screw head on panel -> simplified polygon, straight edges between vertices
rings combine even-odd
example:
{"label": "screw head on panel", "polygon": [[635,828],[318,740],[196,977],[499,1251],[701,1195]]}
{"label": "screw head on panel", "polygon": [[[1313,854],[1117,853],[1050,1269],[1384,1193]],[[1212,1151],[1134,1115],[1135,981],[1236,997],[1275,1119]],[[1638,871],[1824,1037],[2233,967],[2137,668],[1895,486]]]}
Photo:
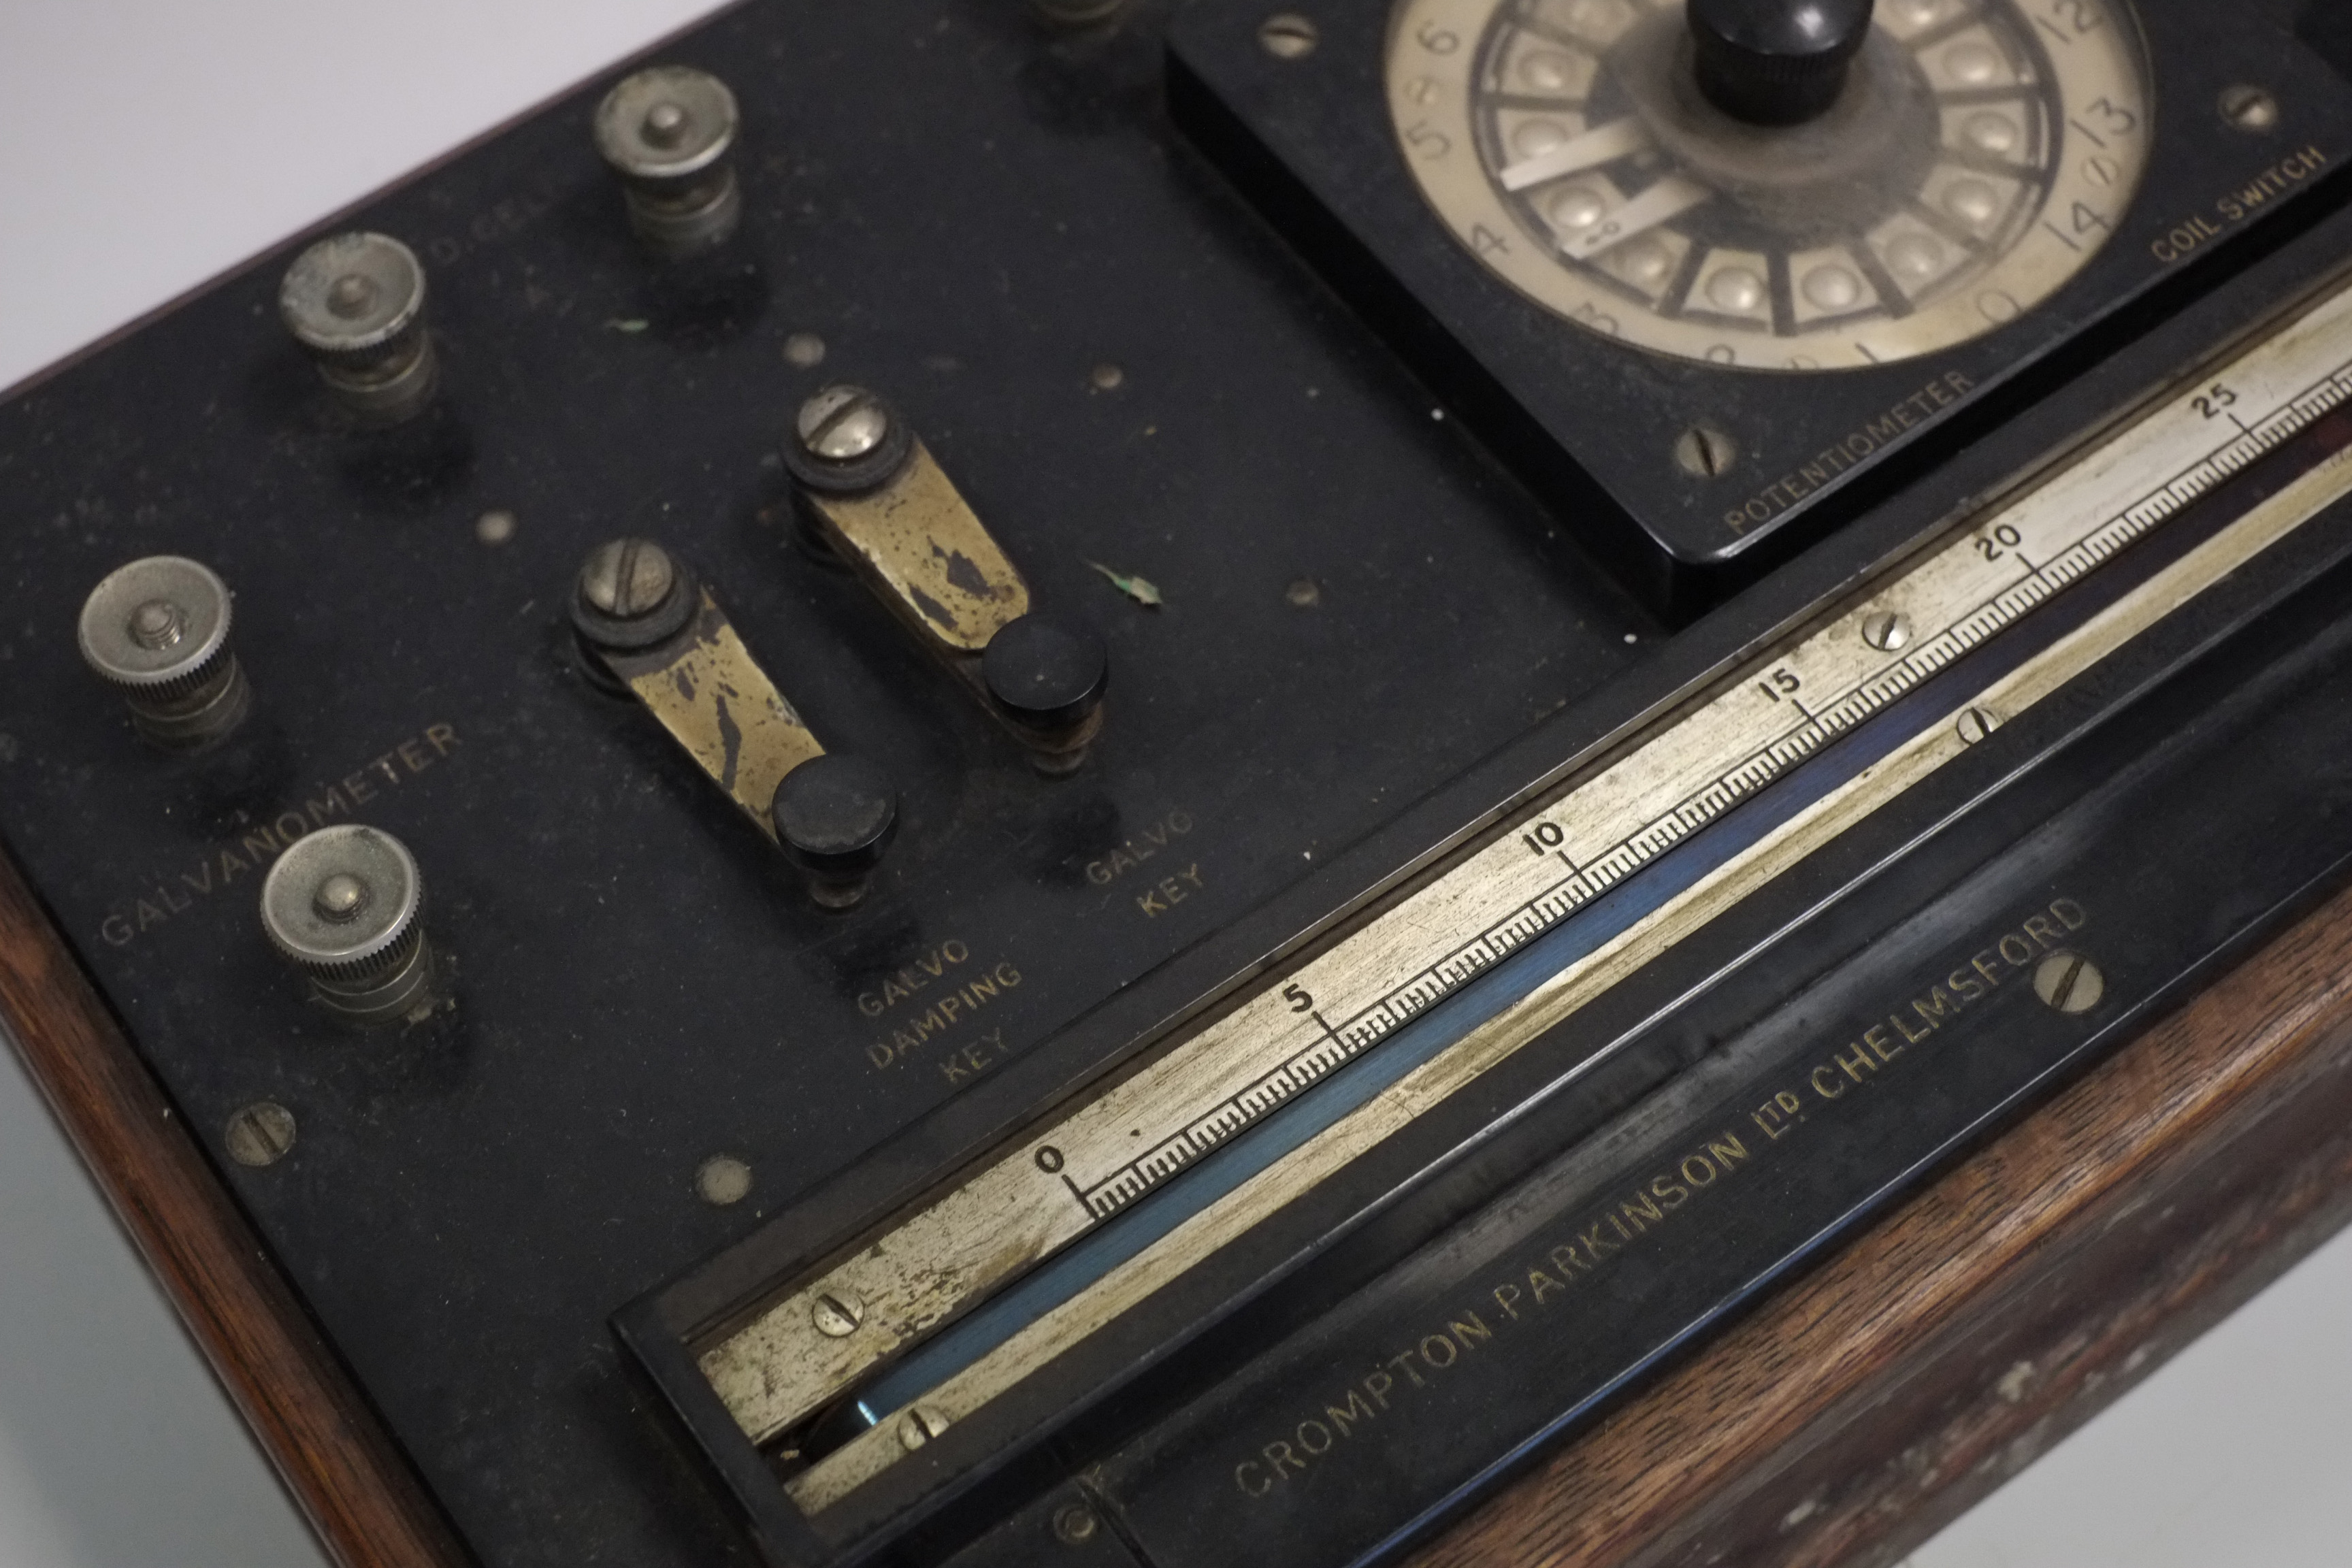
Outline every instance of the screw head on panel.
{"label": "screw head on panel", "polygon": [[1896,611],[1876,611],[1866,616],[1862,624],[1861,634],[1867,646],[1882,652],[1899,652],[1909,645],[1911,638],[1910,626],[1907,617]]}
{"label": "screw head on panel", "polygon": [[594,549],[583,567],[578,585],[583,599],[601,614],[623,620],[635,620],[656,611],[667,603],[676,584],[676,566],[666,551],[651,541],[632,538],[612,541]]}
{"label": "screw head on panel", "polygon": [[244,1107],[229,1119],[224,1132],[225,1146],[231,1158],[242,1166],[257,1169],[272,1166],[290,1152],[297,1140],[296,1118],[283,1105],[265,1100]]}
{"label": "screw head on panel", "polygon": [[1685,430],[1677,439],[1674,448],[1675,462],[1686,473],[1695,478],[1713,479],[1720,477],[1737,462],[1738,445],[1721,431],[1707,426],[1695,426]]}
{"label": "screw head on panel", "polygon": [[2281,108],[2275,97],[2263,89],[2249,84],[2237,84],[2225,89],[2218,100],[2219,112],[2225,124],[2235,130],[2249,133],[2261,133],[2275,128],[2281,121]]}
{"label": "screw head on panel", "polygon": [[821,391],[803,403],[795,420],[795,432],[804,452],[829,463],[848,464],[867,457],[881,447],[892,433],[893,416],[887,405],[863,387],[837,385]]}
{"label": "screw head on panel", "polygon": [[933,1407],[919,1405],[908,1410],[901,1417],[898,1426],[898,1435],[904,1448],[910,1452],[919,1449],[949,1429],[950,1422],[945,1414]]}
{"label": "screw head on panel", "polygon": [[1262,48],[1276,58],[1287,61],[1302,58],[1313,52],[1319,41],[1319,30],[1311,19],[1295,13],[1280,13],[1266,18],[1259,28],[1258,38]]}
{"label": "screw head on panel", "polygon": [[2096,1006],[2105,996],[2104,976],[2100,968],[2080,953],[2063,951],[2051,953],[2036,967],[2032,983],[2037,995],[2046,1005],[2069,1016],[2086,1012]]}
{"label": "screw head on panel", "polygon": [[833,1288],[820,1293],[812,1304],[812,1321],[818,1331],[829,1338],[844,1338],[855,1332],[864,1320],[864,1303],[855,1293]]}
{"label": "screw head on panel", "polygon": [[571,620],[593,668],[597,649],[626,653],[654,647],[680,634],[693,619],[701,598],[698,584],[686,563],[658,543],[643,538],[623,537],[598,545],[587,555],[575,577],[571,600]]}

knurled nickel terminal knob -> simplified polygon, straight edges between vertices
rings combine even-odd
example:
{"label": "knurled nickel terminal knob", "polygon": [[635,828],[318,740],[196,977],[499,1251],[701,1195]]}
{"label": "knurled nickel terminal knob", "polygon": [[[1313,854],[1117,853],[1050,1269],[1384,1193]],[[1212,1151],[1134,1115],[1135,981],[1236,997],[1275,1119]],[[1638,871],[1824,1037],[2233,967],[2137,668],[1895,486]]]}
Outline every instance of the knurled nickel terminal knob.
{"label": "knurled nickel terminal knob", "polygon": [[219,575],[200,563],[178,556],[154,556],[124,564],[101,581],[85,601],[78,630],[82,658],[94,673],[122,696],[142,735],[169,749],[188,750],[204,745],[233,730],[250,709],[250,689],[229,642],[234,610],[230,592]]}
{"label": "knurled nickel terminal knob", "polygon": [[437,382],[437,364],[425,321],[426,278],[421,262],[407,246],[387,235],[354,231],[320,240],[299,254],[286,274],[278,295],[281,319],[340,402],[366,423],[394,424],[410,417],[429,404]]}
{"label": "knurled nickel terminal knob", "polygon": [[1833,105],[1843,87],[1848,66],[1864,45],[1872,25],[1873,0],[1688,0],[1687,18],[1694,43],[1696,72],[1702,93],[1718,109],[1738,120],[1763,126],[1790,126],[1815,118]]}
{"label": "knurled nickel terminal knob", "polygon": [[412,853],[392,835],[364,825],[337,825],[304,836],[283,852],[263,881],[259,910],[268,939],[281,955],[309,977],[320,1003],[357,1023],[381,1021],[407,1015],[427,999],[434,964],[422,923],[425,892],[421,872]]}
{"label": "knurled nickel terminal knob", "polygon": [[665,258],[681,258],[723,244],[740,222],[742,201],[732,156],[740,128],[739,104],[729,87],[717,77],[692,68],[673,65],[650,68],[622,79],[602,100],[593,121],[597,150],[622,181],[632,228],[649,249]]}

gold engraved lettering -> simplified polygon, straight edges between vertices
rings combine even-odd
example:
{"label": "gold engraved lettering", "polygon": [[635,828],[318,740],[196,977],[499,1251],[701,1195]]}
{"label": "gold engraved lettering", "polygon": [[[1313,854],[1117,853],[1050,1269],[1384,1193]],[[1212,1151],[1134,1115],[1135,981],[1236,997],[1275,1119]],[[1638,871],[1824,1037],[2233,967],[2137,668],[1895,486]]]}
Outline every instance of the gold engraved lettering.
{"label": "gold engraved lettering", "polygon": [[[456,726],[438,722],[397,743],[390,752],[303,797],[299,808],[282,811],[262,827],[243,829],[236,841],[204,852],[191,866],[129,897],[127,909],[120,905],[101,917],[99,929],[101,939],[113,947],[127,947],[142,933],[188,912],[247,873],[268,865],[297,839],[334,821],[346,820],[383,792],[362,776],[368,767],[384,771],[394,786],[428,769],[460,746]],[[394,757],[407,766],[405,774],[388,766]]]}
{"label": "gold engraved lettering", "polygon": [[1947,1019],[1957,1013],[1960,1004],[1942,984],[1932,986],[1927,998],[1915,1000],[1911,1005],[1914,1014],[1932,1030],[1940,1027]]}
{"label": "gold engraved lettering", "polygon": [[[858,1009],[868,1017],[890,1022],[888,1033],[871,1039],[866,1048],[871,1069],[877,1071],[900,1066],[924,1047],[947,1037],[1024,983],[1022,972],[1009,961],[974,966],[969,944],[952,938],[866,987],[857,994]],[[961,1082],[1002,1061],[1010,1054],[1000,1029],[984,1032],[974,1043],[956,1048],[938,1065],[950,1082]]]}
{"label": "gold engraved lettering", "polygon": [[1344,1438],[1351,1435],[1353,1424],[1359,1421],[1369,1422],[1376,1419],[1376,1411],[1357,1388],[1350,1386],[1348,1391],[1346,1405],[1328,1405],[1324,1413],[1340,1437]]}
{"label": "gold engraved lettering", "polygon": [[2315,145],[2309,145],[2276,162],[2250,181],[2217,197],[2211,208],[2221,220],[2202,213],[2189,216],[2151,242],[2149,250],[2157,261],[2168,265],[2181,261],[2221,237],[2230,229],[2267,208],[2294,187],[2307,182],[2329,165],[2327,155]]}
{"label": "gold engraved lettering", "polygon": [[1173,840],[1192,832],[1195,820],[1183,810],[1171,810],[1107,854],[1087,862],[1085,872],[1088,882],[1107,888],[1169,848]]}
{"label": "gold engraved lettering", "polygon": [[1766,523],[1832,479],[1906,435],[1937,412],[1953,405],[1977,384],[1965,373],[1950,372],[1937,378],[1814,456],[1801,462],[1797,468],[1755,493],[1725,513],[1725,523],[1736,535]]}
{"label": "gold engraved lettering", "polygon": [[[1490,1323],[1479,1310],[1461,1309],[1448,1315],[1442,1327],[1415,1336],[1411,1349],[1378,1363],[1388,1370],[1373,1370],[1325,1399],[1302,1418],[1292,1421],[1286,1436],[1261,1445],[1234,1469],[1236,1489],[1246,1498],[1258,1499],[1345,1446],[1360,1429],[1419,1391],[1436,1386],[1472,1352],[1513,1342],[1498,1336],[1545,1315],[1552,1300],[1570,1293],[1561,1277],[1593,1266],[1577,1256],[1577,1242],[1550,1246],[1547,1256],[1559,1276],[1537,1263],[1524,1265],[1522,1276],[1487,1288],[1499,1316]],[[1696,1195],[1695,1189],[1711,1185],[1752,1156],[1738,1136],[1726,1132],[1676,1163],[1689,1186],[1660,1174],[1637,1188],[1633,1200],[1620,1200],[1618,1214],[1637,1217],[1635,1236],[1654,1229]],[[1598,1237],[1599,1225],[1580,1238],[1588,1252],[1616,1248]]]}
{"label": "gold engraved lettering", "polygon": [[1777,1092],[1774,1098],[1750,1113],[1750,1118],[1769,1137],[1776,1142],[1793,1130],[1790,1123],[1794,1120],[1801,1120],[1801,1102],[1796,1095],[1784,1089]]}
{"label": "gold engraved lettering", "polygon": [[1855,1083],[1864,1082],[1867,1077],[1878,1072],[1881,1064],[1863,1044],[1854,1044],[1845,1048],[1851,1054],[1840,1054],[1833,1058],[1836,1065]]}
{"label": "gold engraved lettering", "polygon": [[1172,876],[1163,878],[1152,887],[1134,898],[1136,905],[1147,918],[1156,918],[1203,889],[1203,879],[1196,863]]}
{"label": "gold engraved lettering", "polygon": [[[1598,1220],[1580,1215],[1572,1240],[1555,1241],[1512,1264],[1509,1277],[1483,1289],[1497,1314],[1491,1322],[1476,1310],[1449,1314],[1442,1329],[1417,1335],[1412,1346],[1320,1404],[1319,1414],[1292,1422],[1288,1436],[1265,1445],[1235,1468],[1235,1487],[1245,1498],[1265,1498],[1281,1483],[1343,1448],[1362,1425],[1444,1379],[1469,1352],[1489,1345],[1507,1349],[1519,1325],[1544,1321],[1557,1300],[1570,1296],[1576,1278],[1605,1268],[1610,1256],[1647,1243],[1652,1234],[1752,1163],[1758,1153],[1737,1134],[1726,1130],[1610,1204]],[[2080,931],[2090,919],[2080,904],[2062,898],[2034,913],[1920,996],[1890,1012],[1810,1070],[1807,1080],[1822,1100],[1837,1100],[1857,1085],[1895,1070],[1906,1047],[1895,1038],[1923,1042],[1999,984],[2011,952],[2025,954],[2008,967],[2035,961],[2061,931]],[[1780,1089],[1748,1115],[1774,1143],[1800,1129],[1805,1102],[1800,1094]],[[1914,1036],[1904,1026],[1908,1016],[1924,1030]]]}
{"label": "gold engraved lettering", "polygon": [[1633,1199],[1621,1204],[1618,1214],[1637,1236],[1653,1225],[1663,1222],[1666,1212],[1649,1193],[1639,1193]]}

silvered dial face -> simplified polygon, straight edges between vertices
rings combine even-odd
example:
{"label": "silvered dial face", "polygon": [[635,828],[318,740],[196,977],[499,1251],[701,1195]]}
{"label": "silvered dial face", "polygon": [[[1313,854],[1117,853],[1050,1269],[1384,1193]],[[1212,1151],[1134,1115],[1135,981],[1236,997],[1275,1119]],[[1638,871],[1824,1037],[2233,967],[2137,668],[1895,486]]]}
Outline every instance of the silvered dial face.
{"label": "silvered dial face", "polygon": [[1486,267],[1559,316],[1590,330],[1681,358],[1783,372],[1857,368],[1932,353],[1981,335],[2034,308],[2090,261],[2119,223],[2147,163],[2150,110],[2143,54],[2125,0],[1878,0],[1871,33],[1836,104],[1816,121],[1784,130],[1753,127],[1718,111],[1697,89],[1683,0],[1402,0],[1392,18],[1386,87],[1403,159],[1447,227]]}

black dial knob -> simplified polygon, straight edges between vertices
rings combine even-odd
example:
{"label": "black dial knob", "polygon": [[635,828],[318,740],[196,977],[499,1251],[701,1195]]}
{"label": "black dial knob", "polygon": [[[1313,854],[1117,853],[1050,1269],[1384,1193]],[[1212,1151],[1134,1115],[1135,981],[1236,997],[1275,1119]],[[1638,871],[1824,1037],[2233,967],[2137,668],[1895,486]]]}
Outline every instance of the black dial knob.
{"label": "black dial knob", "polygon": [[1686,16],[1695,42],[1697,82],[1706,98],[1729,116],[1761,126],[1790,126],[1812,119],[1826,110],[1839,97],[1848,67],[1868,37],[1874,0],[1689,0]]}

